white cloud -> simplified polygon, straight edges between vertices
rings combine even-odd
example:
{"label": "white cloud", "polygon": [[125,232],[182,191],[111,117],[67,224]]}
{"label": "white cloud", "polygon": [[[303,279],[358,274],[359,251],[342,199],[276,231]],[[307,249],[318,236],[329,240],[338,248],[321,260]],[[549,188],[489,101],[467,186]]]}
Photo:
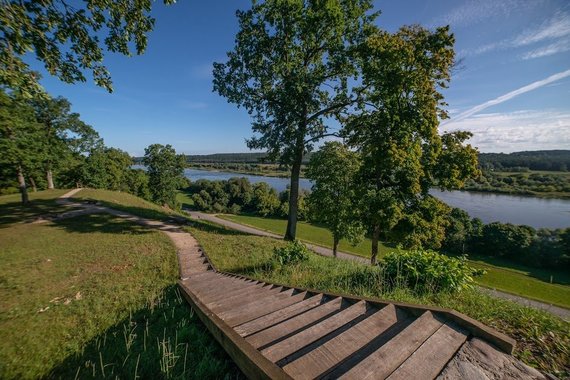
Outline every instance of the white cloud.
{"label": "white cloud", "polygon": [[526,110],[508,113],[493,113],[476,115],[454,123],[453,130],[464,130],[471,131],[474,135],[469,143],[477,147],[483,152],[509,152],[527,150],[558,149],[567,149],[570,145],[570,112]]}
{"label": "white cloud", "polygon": [[473,56],[499,50],[525,47],[540,43],[549,43],[549,45],[539,47],[522,55],[522,59],[531,59],[550,55],[570,50],[570,14],[559,11],[553,16],[543,22],[540,26],[527,29],[513,38],[506,39],[463,51],[462,54],[469,56]]}
{"label": "white cloud", "polygon": [[564,52],[570,51],[570,38],[566,38],[568,39],[563,39],[556,42],[525,53],[522,57],[525,60],[547,56]]}
{"label": "white cloud", "polygon": [[503,95],[473,107],[463,112],[449,120],[447,120],[441,123],[441,126],[456,123],[473,115],[487,108],[507,101],[520,95],[534,90],[549,84],[570,76],[570,69],[565,71],[552,75],[545,79],[537,81],[513,91],[507,93]]}
{"label": "white cloud", "polygon": [[513,40],[513,46],[524,46],[543,41],[564,37],[570,35],[570,15],[562,12],[558,12],[551,18],[543,22],[541,26],[523,33]]}
{"label": "white cloud", "polygon": [[499,1],[495,0],[469,0],[442,16],[432,22],[432,26],[438,26],[444,24],[449,24],[455,27],[462,26],[467,26],[479,23],[493,17],[500,17],[505,18],[514,13],[526,10],[530,10],[536,8],[546,2],[543,0],[503,0]]}

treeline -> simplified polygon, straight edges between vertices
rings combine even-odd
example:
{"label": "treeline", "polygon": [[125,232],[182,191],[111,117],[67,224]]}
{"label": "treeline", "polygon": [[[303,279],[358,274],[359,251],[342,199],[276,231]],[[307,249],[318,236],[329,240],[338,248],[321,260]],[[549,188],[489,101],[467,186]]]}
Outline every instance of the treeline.
{"label": "treeline", "polygon": [[[187,155],[185,156],[188,163],[264,163],[273,163],[269,159],[267,153],[215,153],[217,154],[201,155]],[[309,153],[303,157],[303,162],[308,162],[311,154]],[[137,164],[142,163],[142,157],[135,157],[134,159]]]}
{"label": "treeline", "polygon": [[467,213],[461,209],[453,208],[449,214],[445,234],[445,238],[442,244],[442,250],[455,254],[472,254],[480,256],[502,258],[517,263],[538,268],[565,269],[570,269],[570,228],[553,230],[549,229],[535,229],[530,226],[496,222],[485,224],[478,218],[471,219]]}
{"label": "treeline", "polygon": [[[562,230],[537,229],[527,226],[496,222],[484,225],[479,218],[471,218],[463,209],[444,207],[438,210],[442,224],[442,241],[440,245],[423,244],[425,248],[436,248],[455,255],[471,254],[482,256],[503,258],[518,263],[539,268],[570,268],[570,229]],[[190,184],[185,191],[190,195],[196,209],[209,212],[226,213],[247,213],[265,217],[269,216],[286,218],[288,209],[288,190],[279,194],[265,182],[251,184],[248,179],[235,177],[225,181],[217,181],[199,180]],[[326,223],[319,208],[319,202],[311,197],[309,191],[301,191],[299,209],[300,219],[318,223]],[[402,243],[402,237],[395,234],[387,234],[382,237],[395,243]],[[422,234],[421,229],[415,228],[413,232],[407,231],[408,236]],[[426,235],[425,243],[432,240],[426,239],[432,235]],[[340,227],[347,231],[349,225]],[[346,233],[343,237],[350,238]],[[372,231],[368,231],[369,237]]]}
{"label": "treeline", "polygon": [[465,190],[492,192],[541,196],[570,196],[570,175],[563,173],[539,173],[525,172],[509,173],[489,171],[484,171],[479,178],[467,180],[465,184]]}
{"label": "treeline", "polygon": [[512,171],[519,171],[527,169],[532,170],[557,171],[567,171],[570,167],[570,150],[543,150],[541,151],[530,151],[514,152],[509,154],[499,153],[479,153],[479,161],[480,165],[483,170]]}
{"label": "treeline", "polygon": [[0,90],[0,184],[0,194],[21,192],[23,204],[28,202],[28,186],[33,191],[57,188],[87,187],[128,192],[158,204],[176,207],[175,195],[177,189],[188,184],[183,177],[184,157],[176,154],[172,147],[155,144],[146,148],[142,162],[147,166],[147,171],[131,168],[134,162],[128,153],[116,148],[106,146],[95,129],[81,120],[79,114],[72,112],[70,102],[62,97],[52,98],[46,94],[33,98],[22,98],[17,92],[7,93]]}
{"label": "treeline", "polygon": [[[199,180],[190,184],[185,191],[191,198],[196,209],[207,212],[228,213],[237,214],[243,212],[262,216],[287,217],[288,209],[289,189],[279,193],[265,182],[252,184],[248,179],[235,177],[228,180],[211,181],[207,180]],[[299,198],[299,220],[308,220],[308,208],[306,202],[307,191],[301,191]]]}

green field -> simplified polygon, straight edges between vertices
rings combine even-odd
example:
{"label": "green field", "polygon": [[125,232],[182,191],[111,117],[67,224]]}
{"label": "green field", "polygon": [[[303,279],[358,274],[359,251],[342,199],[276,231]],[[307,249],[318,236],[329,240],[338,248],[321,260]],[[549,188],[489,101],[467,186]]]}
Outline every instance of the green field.
{"label": "green field", "polygon": [[[38,378],[197,378],[240,377],[239,371],[207,331],[180,294],[176,285],[178,270],[175,248],[165,235],[104,214],[85,216],[38,224],[20,223],[18,219],[35,220],[43,212],[61,212],[64,208],[55,204],[54,199],[66,190],[31,193],[32,203],[25,207],[20,207],[17,196],[0,196],[0,213],[4,218],[0,230],[0,379]],[[137,198],[119,193],[91,190],[77,195],[110,200],[127,200],[126,208],[156,212],[156,208]]]}
{"label": "green field", "polygon": [[[563,307],[570,308],[570,286],[559,284],[550,284],[547,279],[549,271],[544,270],[540,272],[542,276],[533,277],[533,270],[519,265],[508,267],[508,263],[490,259],[490,263],[482,261],[487,258],[480,258],[471,262],[474,267],[485,269],[488,273],[476,279],[480,285]],[[242,215],[218,215],[223,218],[279,234],[284,234],[287,221],[282,219],[266,218]],[[297,227],[297,235],[300,240],[331,248],[332,244],[332,235],[327,229],[304,222],[300,222]],[[365,257],[370,257],[370,239],[364,239],[361,243],[354,247],[344,240],[339,245],[339,250]],[[570,279],[570,275],[565,272],[552,272],[553,276],[556,281],[568,284]],[[381,245],[379,255],[381,256],[394,249],[385,245]]]}

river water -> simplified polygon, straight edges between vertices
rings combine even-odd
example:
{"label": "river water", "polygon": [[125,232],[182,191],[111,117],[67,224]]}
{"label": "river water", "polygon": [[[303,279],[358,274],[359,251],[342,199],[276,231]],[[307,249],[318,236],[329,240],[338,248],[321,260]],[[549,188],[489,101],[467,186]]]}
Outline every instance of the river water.
{"label": "river water", "polygon": [[[535,228],[561,228],[570,227],[570,200],[560,199],[548,199],[532,197],[462,191],[450,191],[442,192],[438,190],[432,190],[431,194],[453,207],[460,208],[468,212],[470,216],[479,218],[485,223],[496,221],[507,223],[530,225]],[[266,182],[279,192],[285,190],[289,182],[289,178],[282,178],[240,174],[228,172],[190,169],[185,169],[185,176],[193,181],[200,179],[215,180],[226,180],[233,177],[246,177],[251,183]],[[307,179],[300,179],[300,188],[311,189],[311,181]]]}

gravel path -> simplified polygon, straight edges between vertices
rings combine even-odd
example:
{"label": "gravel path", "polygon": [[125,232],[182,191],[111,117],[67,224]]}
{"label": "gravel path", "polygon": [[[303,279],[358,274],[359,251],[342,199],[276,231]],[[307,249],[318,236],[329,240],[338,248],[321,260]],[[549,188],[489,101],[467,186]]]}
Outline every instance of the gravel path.
{"label": "gravel path", "polygon": [[[545,310],[566,320],[570,320],[570,309],[560,307],[514,295],[494,289],[478,287],[484,292],[492,296],[512,301],[528,307]],[[261,236],[266,236],[282,240],[282,236],[277,234],[234,222],[220,218],[215,215],[194,211],[186,211],[192,218],[198,220],[206,220],[236,230],[246,233]],[[369,260],[363,257],[344,252],[338,252],[338,257],[342,259],[352,260],[364,263],[369,263]],[[317,253],[324,256],[333,256],[331,249],[311,244],[306,243],[307,247]]]}

